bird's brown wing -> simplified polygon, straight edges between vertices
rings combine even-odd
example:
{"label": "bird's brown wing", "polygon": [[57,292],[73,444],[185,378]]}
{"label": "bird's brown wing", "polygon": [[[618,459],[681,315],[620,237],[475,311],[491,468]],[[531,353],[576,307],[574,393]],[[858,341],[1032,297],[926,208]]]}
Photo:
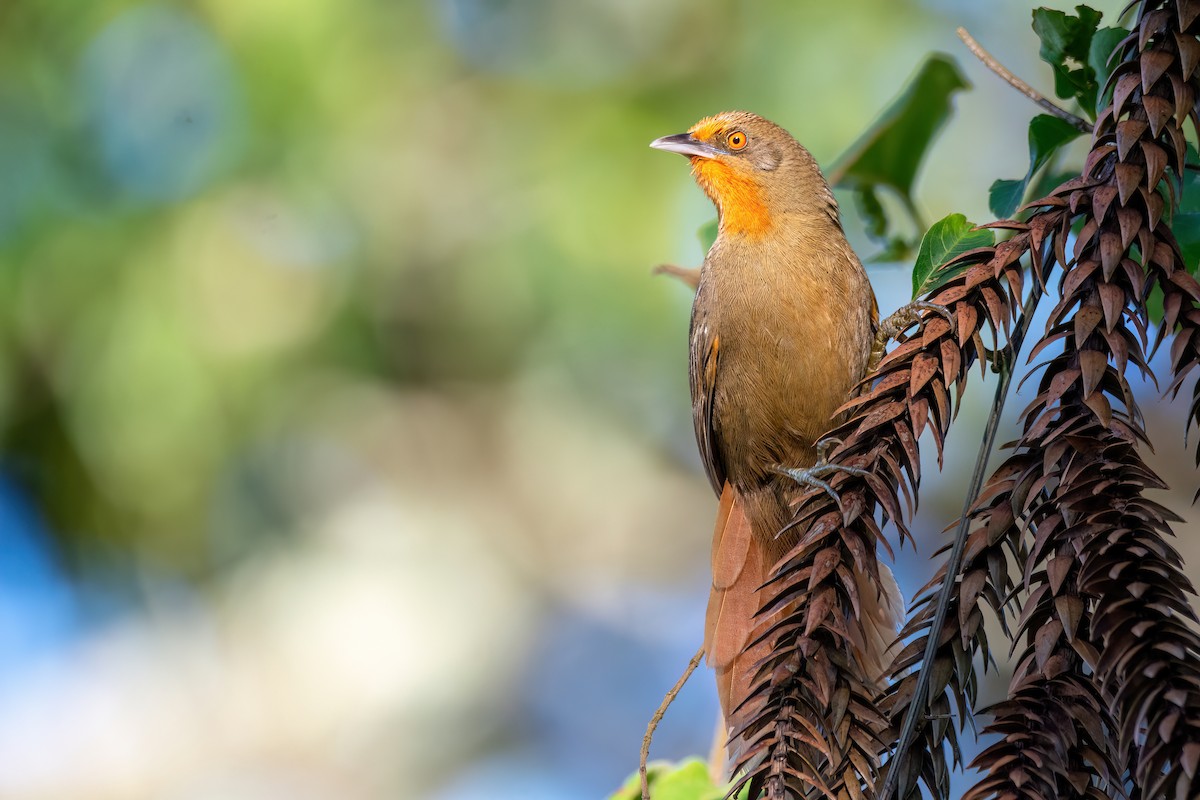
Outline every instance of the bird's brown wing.
{"label": "bird's brown wing", "polygon": [[726,480],[725,467],[717,444],[714,426],[714,413],[716,380],[720,346],[720,336],[713,333],[705,320],[694,318],[692,324],[689,365],[689,373],[693,406],[693,418],[700,457],[714,492],[720,495]]}

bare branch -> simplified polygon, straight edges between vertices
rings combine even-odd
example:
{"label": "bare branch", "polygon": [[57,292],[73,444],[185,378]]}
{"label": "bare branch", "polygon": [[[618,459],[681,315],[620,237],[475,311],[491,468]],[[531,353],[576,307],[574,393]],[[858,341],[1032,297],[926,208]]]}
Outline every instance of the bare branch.
{"label": "bare branch", "polygon": [[965,28],[959,27],[955,32],[973,54],[987,67],[1014,88],[1051,114],[1064,120],[1083,133],[1091,132],[1091,126],[1084,120],[1060,107],[1038,92],[1003,66],[975,40]]}
{"label": "bare branch", "polygon": [[692,658],[684,672],[667,694],[648,724],[642,743],[640,752],[639,771],[641,786],[642,800],[650,800],[647,766],[649,751],[654,732],[664,716],[667,710],[698,665],[704,656],[705,651],[702,646]]}

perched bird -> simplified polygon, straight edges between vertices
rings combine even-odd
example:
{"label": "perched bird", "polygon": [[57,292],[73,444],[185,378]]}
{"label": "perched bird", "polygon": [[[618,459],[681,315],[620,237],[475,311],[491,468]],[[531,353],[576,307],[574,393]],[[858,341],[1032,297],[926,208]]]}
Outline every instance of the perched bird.
{"label": "perched bird", "polygon": [[[720,500],[712,548],[713,579],[706,622],[705,651],[716,674],[726,736],[737,730],[750,710],[739,707],[751,692],[756,664],[770,653],[771,642],[758,639],[772,621],[757,615],[765,600],[759,591],[776,563],[797,543],[796,532],[780,533],[791,519],[804,482],[832,468],[819,463],[818,441],[838,421],[836,414],[866,374],[879,330],[878,308],[866,273],[842,231],[837,204],[812,155],[783,128],[753,113],[727,112],[698,121],[687,133],[658,138],[650,146],[689,157],[694,178],[719,211],[719,233],[701,266],[690,326],[690,380],[695,430],[703,465]],[[859,655],[869,675],[883,679],[904,606],[891,571],[881,563],[879,584],[859,575],[863,636]]]}

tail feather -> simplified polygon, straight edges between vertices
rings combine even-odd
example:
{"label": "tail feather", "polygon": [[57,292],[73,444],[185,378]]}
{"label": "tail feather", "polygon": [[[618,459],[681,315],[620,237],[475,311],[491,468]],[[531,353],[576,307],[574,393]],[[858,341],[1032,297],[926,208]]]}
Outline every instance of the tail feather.
{"label": "tail feather", "polygon": [[[753,705],[743,703],[751,693],[756,664],[771,654],[770,642],[764,640],[747,647],[767,629],[776,615],[766,619],[757,618],[757,614],[764,604],[758,589],[766,582],[771,564],[759,539],[753,535],[743,500],[727,483],[723,491],[713,540],[713,583],[706,616],[705,646],[708,662],[715,670],[718,693],[726,735],[754,712]],[[728,738],[728,745],[732,749],[736,742]]]}
{"label": "tail feather", "polygon": [[726,589],[736,583],[745,565],[752,533],[744,504],[730,484],[726,483],[720,499],[711,556],[714,589]]}
{"label": "tail feather", "polygon": [[859,594],[860,614],[865,641],[859,643],[860,657],[868,675],[874,678],[880,689],[885,688],[891,664],[902,647],[897,635],[904,622],[905,605],[899,587],[891,570],[881,562],[878,566],[879,580],[877,584],[867,573],[855,573],[855,580]]}
{"label": "tail feather", "polygon": [[[792,607],[786,607],[765,618],[757,616],[767,598],[759,590],[768,580],[776,559],[765,549],[772,539],[754,535],[744,498],[727,483],[723,490],[714,532],[712,559],[713,581],[706,617],[705,646],[708,662],[716,672],[718,693],[726,732],[736,729],[755,714],[757,704],[745,702],[750,695],[757,666],[772,653],[771,641],[760,637],[778,617]],[[880,563],[878,582],[865,574],[856,574],[863,639],[854,643],[869,675],[876,677],[881,690],[886,683],[886,673],[898,649],[897,633],[903,621],[904,604],[895,578],[886,566]],[[731,757],[738,741],[731,738],[728,743]]]}

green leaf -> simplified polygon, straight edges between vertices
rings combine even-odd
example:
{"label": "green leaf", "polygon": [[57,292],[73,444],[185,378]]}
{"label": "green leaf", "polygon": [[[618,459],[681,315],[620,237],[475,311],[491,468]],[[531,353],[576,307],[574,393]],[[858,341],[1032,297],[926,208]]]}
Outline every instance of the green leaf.
{"label": "green leaf", "polygon": [[[648,765],[648,780],[654,800],[723,800],[727,789],[713,784],[706,763],[695,757],[675,765],[665,762],[656,762]],[[619,791],[610,796],[609,800],[640,800],[641,794],[639,777],[636,773],[627,780]]]}
{"label": "green leaf", "polygon": [[1035,198],[1044,197],[1067,181],[1078,177],[1080,173],[1080,168],[1073,169],[1047,169],[1042,171],[1041,175],[1036,177],[1031,183],[1030,195]]}
{"label": "green leaf", "polygon": [[1041,41],[1040,57],[1052,67],[1055,78],[1055,92],[1061,99],[1077,99],[1090,116],[1095,114],[1097,88],[1096,72],[1089,62],[1092,40],[1095,35],[1102,15],[1084,4],[1075,8],[1078,16],[1072,16],[1056,9],[1040,8],[1033,10],[1033,28]]}
{"label": "green leaf", "polygon": [[1037,115],[1029,122],[1028,139],[1031,163],[1029,174],[1029,178],[1045,165],[1057,150],[1074,139],[1084,134],[1068,122],[1058,117],[1050,115]]}
{"label": "green leaf", "polygon": [[1176,213],[1171,222],[1171,229],[1177,240],[1182,254],[1185,266],[1189,272],[1195,274],[1200,260],[1200,213],[1193,212]]}
{"label": "green leaf", "polygon": [[885,209],[873,187],[865,186],[855,190],[854,197],[865,224],[865,232],[871,240],[881,246],[881,250],[870,256],[867,260],[873,262],[894,262],[906,259],[911,253],[916,243],[903,236],[891,234]]}
{"label": "green leaf", "polygon": [[997,218],[1010,218],[1021,204],[1027,187],[1037,172],[1048,163],[1061,147],[1083,134],[1067,121],[1051,115],[1039,115],[1030,120],[1028,132],[1028,145],[1030,156],[1030,165],[1024,178],[1016,180],[999,180],[992,184],[989,194],[989,207]]}
{"label": "green leaf", "polygon": [[855,200],[865,224],[865,231],[872,240],[880,241],[887,239],[888,221],[884,209],[873,186],[864,185],[857,188],[854,193]]}
{"label": "green leaf", "polygon": [[973,249],[992,245],[995,241],[993,231],[979,229],[962,214],[955,213],[947,216],[930,227],[922,239],[913,270],[913,299],[929,294],[963,271],[967,267],[946,267],[947,263],[959,255]]}
{"label": "green leaf", "polygon": [[866,261],[873,263],[891,263],[905,261],[912,253],[916,243],[900,236],[891,236],[881,242],[882,248],[879,252],[872,254]]}
{"label": "green leaf", "polygon": [[[1195,274],[1200,263],[1200,172],[1195,169],[1184,169],[1180,182],[1179,206],[1169,218],[1168,223],[1179,244],[1184,263],[1189,272]],[[1194,145],[1188,143],[1185,162],[1195,166],[1200,160]]]}
{"label": "green leaf", "polygon": [[1009,219],[1021,205],[1028,179],[999,179],[994,181],[989,189],[989,208],[996,219]]}
{"label": "green leaf", "polygon": [[899,95],[867,130],[831,167],[830,174],[840,187],[886,186],[905,196],[910,196],[915,178],[924,156],[933,140],[952,113],[951,98],[955,92],[970,87],[954,60],[947,55],[934,54],[925,61]]}
{"label": "green leaf", "polygon": [[707,764],[696,759],[684,762],[679,768],[663,777],[656,786],[654,797],[658,800],[719,800],[724,797],[724,790],[712,784]]}
{"label": "green leaf", "polygon": [[[954,59],[935,53],[923,63],[898,95],[871,126],[836,160],[829,170],[830,182],[836,186],[854,190],[860,211],[867,217],[869,231],[877,240],[888,240],[890,224],[875,193],[882,186],[898,194],[904,207],[910,210],[914,208],[913,191],[915,180],[931,144],[952,114],[952,98],[956,91],[971,88]],[[923,226],[914,219],[918,231]]]}
{"label": "green leaf", "polygon": [[[1193,169],[1185,169],[1180,181],[1180,192],[1178,212],[1183,213],[1200,212],[1200,171]],[[1188,143],[1184,162],[1195,167],[1200,164],[1200,156],[1192,143]]]}
{"label": "green leaf", "polygon": [[[1131,33],[1126,29],[1118,27],[1107,27],[1097,30],[1092,39],[1089,50],[1087,64],[1092,71],[1098,90],[1106,84],[1113,70],[1121,60],[1116,58],[1109,59],[1117,45]],[[1111,98],[1111,89],[1105,95],[1096,97],[1094,118],[1107,105]]]}
{"label": "green leaf", "polygon": [[1151,322],[1155,324],[1161,323],[1165,315],[1164,293],[1160,284],[1156,283],[1152,288],[1150,293],[1147,298],[1146,303],[1148,316]]}
{"label": "green leaf", "polygon": [[718,234],[719,224],[719,219],[715,218],[710,221],[699,228],[697,233],[704,251],[707,252],[712,246],[715,241]]}

